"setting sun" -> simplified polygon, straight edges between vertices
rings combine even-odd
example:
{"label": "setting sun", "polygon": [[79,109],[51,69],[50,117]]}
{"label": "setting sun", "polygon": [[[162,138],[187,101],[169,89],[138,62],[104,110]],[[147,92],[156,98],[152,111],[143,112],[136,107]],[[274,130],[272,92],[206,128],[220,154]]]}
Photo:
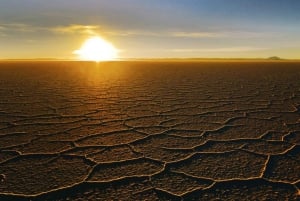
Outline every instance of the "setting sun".
{"label": "setting sun", "polygon": [[79,50],[75,50],[74,53],[78,55],[81,60],[97,61],[102,61],[115,60],[117,57],[117,49],[110,43],[99,37],[94,37],[87,39]]}

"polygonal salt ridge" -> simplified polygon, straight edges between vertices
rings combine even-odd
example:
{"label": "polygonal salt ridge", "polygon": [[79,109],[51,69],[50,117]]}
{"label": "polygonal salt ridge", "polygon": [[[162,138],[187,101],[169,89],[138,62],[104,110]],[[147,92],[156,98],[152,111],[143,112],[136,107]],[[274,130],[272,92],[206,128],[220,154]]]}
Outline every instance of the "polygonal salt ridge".
{"label": "polygonal salt ridge", "polygon": [[26,155],[17,157],[0,164],[0,171],[6,177],[5,181],[0,183],[0,192],[7,194],[30,195],[35,195],[65,187],[72,186],[84,181],[88,175],[94,163],[88,160],[83,157],[51,155],[40,154],[38,155]]}
{"label": "polygonal salt ridge", "polygon": [[125,125],[126,125],[133,128],[138,127],[144,127],[159,126],[161,122],[163,122],[170,119],[171,118],[167,116],[157,115],[155,116],[146,116],[133,118],[125,120]]}
{"label": "polygonal salt ridge", "polygon": [[154,111],[148,108],[148,105],[142,105],[139,107],[127,109],[123,112],[126,112],[126,118],[124,119],[133,118],[137,118],[145,116],[155,116],[160,114],[160,112],[156,111]]}
{"label": "polygonal salt ridge", "polygon": [[260,154],[268,155],[272,155],[281,154],[286,152],[293,148],[295,145],[281,141],[271,141],[259,140],[256,140],[248,142],[242,147],[242,149]]}
{"label": "polygonal salt ridge", "polygon": [[46,141],[38,140],[34,140],[29,143],[12,148],[9,150],[12,150],[20,152],[22,154],[55,154],[60,153],[69,149],[73,147],[73,146],[71,142],[63,141]]}
{"label": "polygonal salt ridge", "polygon": [[[193,176],[201,178],[210,179],[217,181],[221,181],[231,179],[240,179],[259,178],[265,169],[266,163],[269,157],[240,150],[236,150],[238,151],[233,151],[221,153],[197,153],[181,161],[170,163],[168,165],[172,171],[181,172]],[[218,164],[224,164],[221,166]]]}
{"label": "polygonal salt ridge", "polygon": [[195,151],[200,152],[208,152],[206,153],[212,152],[219,153],[237,150],[240,149],[246,144],[253,141],[257,141],[256,140],[240,139],[236,140],[232,139],[234,140],[225,140],[221,141],[215,140],[207,140],[204,144],[200,145],[195,148]]}
{"label": "polygonal salt ridge", "polygon": [[211,126],[216,125],[222,125],[234,118],[238,118],[236,117],[230,117],[219,115],[218,114],[212,115],[209,113],[203,113],[205,114],[189,115],[170,115],[170,120],[162,123],[160,125],[166,126],[173,127],[177,125],[187,123],[185,124],[191,123],[196,124],[200,124],[204,125],[207,124],[211,124]]}
{"label": "polygonal salt ridge", "polygon": [[194,190],[198,189],[202,189],[207,187],[211,185],[213,182],[212,180],[203,179],[195,177],[194,177],[181,173],[169,171],[167,168],[166,170],[157,174],[151,176],[151,182],[154,188],[163,190],[164,191],[168,192],[174,195],[180,196]]}
{"label": "polygonal salt ridge", "polygon": [[36,138],[36,137],[32,135],[30,135],[26,133],[8,133],[10,134],[6,134],[0,135],[0,149],[8,149],[6,148],[14,147],[20,145],[26,144],[32,142],[30,141]]}
{"label": "polygonal salt ridge", "polygon": [[300,145],[300,131],[293,131],[295,132],[291,132],[287,134],[284,136],[283,137],[283,141],[284,141],[298,145]]}
{"label": "polygonal salt ridge", "polygon": [[127,131],[122,131],[107,133],[90,136],[84,137],[74,143],[79,146],[97,146],[95,145],[102,146],[111,146],[116,145],[127,144],[144,138],[148,135],[140,133],[133,130],[125,130]]}
{"label": "polygonal salt ridge", "polygon": [[6,161],[19,156],[20,154],[19,152],[13,151],[4,150],[0,150],[0,164]]}
{"label": "polygonal salt ridge", "polygon": [[201,137],[184,137],[171,135],[165,134],[159,134],[157,135],[149,136],[131,143],[130,144],[139,149],[143,149],[147,147],[148,147],[168,148],[173,149],[177,148],[180,149],[192,149],[197,146],[203,144],[206,140],[200,136]]}
{"label": "polygonal salt ridge", "polygon": [[190,106],[180,107],[175,108],[168,110],[170,111],[166,111],[162,114],[167,115],[173,116],[180,115],[182,116],[187,115],[196,115],[205,114],[209,112],[221,112],[225,110],[221,108],[225,106],[224,105],[223,103],[216,103],[219,107],[219,109],[211,109],[215,106],[212,106],[212,108],[200,107],[195,106],[189,107]]}
{"label": "polygonal salt ridge", "polygon": [[190,129],[172,129],[174,128],[167,130],[167,131],[163,133],[169,135],[167,136],[172,136],[184,138],[188,138],[192,139],[199,138],[204,138],[205,131],[202,131]]}
{"label": "polygonal salt ridge", "polygon": [[270,156],[270,158],[267,164],[263,177],[273,181],[292,183],[298,182],[300,178],[300,154],[299,156],[300,150],[300,146],[296,145],[291,149],[284,153],[277,155]]}
{"label": "polygonal salt ridge", "polygon": [[263,110],[254,110],[256,111],[251,111],[247,112],[247,117],[255,119],[268,120],[278,119],[280,117],[280,113],[276,112],[269,111]]}
{"label": "polygonal salt ridge", "polygon": [[268,131],[262,135],[261,138],[261,139],[271,141],[284,141],[284,138],[287,134],[288,136],[290,132],[288,131]]}
{"label": "polygonal salt ridge", "polygon": [[134,128],[135,131],[147,134],[148,135],[152,135],[161,134],[166,132],[170,129],[162,126],[152,126],[150,127],[138,127]]}
{"label": "polygonal salt ridge", "polygon": [[197,190],[189,193],[183,196],[183,200],[194,200],[192,201],[201,200],[208,200],[206,201],[219,199],[226,200],[233,200],[238,199],[242,197],[246,200],[264,200],[268,199],[277,200],[298,200],[299,195],[295,186],[287,183],[278,182],[274,182],[263,179],[248,179],[244,180],[232,180],[217,182],[209,188],[202,190]]}
{"label": "polygonal salt ridge", "polygon": [[287,101],[283,101],[278,103],[273,103],[268,106],[268,111],[283,113],[295,113],[299,110],[298,109],[294,104],[288,103]]}
{"label": "polygonal salt ridge", "polygon": [[297,123],[293,124],[286,124],[288,131],[293,132],[300,131],[300,123]]}
{"label": "polygonal salt ridge", "polygon": [[154,147],[156,146],[151,147],[151,146],[142,147],[136,146],[131,147],[135,150],[135,152],[141,153],[143,156],[148,158],[161,161],[167,163],[178,161],[182,160],[188,157],[194,153],[194,151],[189,149],[183,149],[173,148],[175,149],[170,148]]}
{"label": "polygonal salt ridge", "polygon": [[88,155],[98,153],[103,151],[107,147],[97,146],[87,146],[85,147],[75,147],[67,150],[63,152],[60,153],[66,155],[88,156]]}
{"label": "polygonal salt ridge", "polygon": [[113,122],[109,121],[110,122],[103,122],[95,124],[85,124],[81,125],[78,127],[73,127],[67,130],[63,133],[59,133],[55,135],[53,135],[52,139],[70,140],[74,141],[83,138],[87,136],[91,136],[99,134],[103,134],[108,133],[122,131],[129,129],[123,125],[122,121]]}
{"label": "polygonal salt ridge", "polygon": [[222,140],[253,139],[261,139],[265,134],[267,132],[273,131],[277,129],[277,130],[281,130],[284,132],[288,131],[287,130],[283,128],[278,128],[278,127],[277,123],[275,127],[271,127],[271,123],[268,127],[264,123],[260,122],[260,124],[255,125],[251,125],[250,123],[231,125],[226,125],[222,127],[219,129],[212,131],[208,131],[204,133],[204,136],[212,140]]}
{"label": "polygonal salt ridge", "polygon": [[69,129],[72,128],[80,126],[80,125],[83,120],[79,121],[76,121],[68,123],[39,123],[21,124],[17,124],[13,123],[12,126],[5,128],[0,130],[0,133],[8,133],[6,134],[15,133],[27,133],[28,135],[43,136],[64,132]]}
{"label": "polygonal salt ridge", "polygon": [[120,132],[128,130],[128,128],[121,124],[111,125],[107,125],[107,123],[102,123],[104,124],[96,124],[82,125],[78,127],[71,128],[61,133],[57,133],[50,135],[45,136],[43,139],[48,140],[52,140],[71,141],[75,141],[83,139],[87,137],[87,136],[91,136],[109,133],[116,132]]}
{"label": "polygonal salt ridge", "polygon": [[258,127],[262,126],[267,129],[272,131],[275,128],[285,128],[283,123],[279,124],[277,120],[269,119],[252,118],[246,117],[239,117],[241,118],[236,118],[229,122],[227,122],[227,124],[234,125],[243,125],[248,127],[253,126],[254,128],[258,128]]}
{"label": "polygonal salt ridge", "polygon": [[137,158],[139,159],[126,160],[128,161],[115,162],[101,163],[96,166],[93,170],[89,176],[88,181],[101,181],[101,182],[105,181],[109,181],[118,180],[123,178],[141,176],[150,176],[156,173],[163,171],[165,167],[165,164],[159,161],[147,158]]}
{"label": "polygonal salt ridge", "polygon": [[24,118],[13,122],[20,125],[26,125],[45,124],[50,124],[48,125],[55,124],[57,125],[62,124],[69,124],[78,122],[82,122],[86,119],[85,117],[75,116],[64,116],[55,114],[51,115],[47,115],[42,115]]}
{"label": "polygonal salt ridge", "polygon": [[294,146],[290,149],[283,153],[279,154],[280,155],[286,155],[296,160],[300,160],[300,153],[299,155],[300,151],[300,145],[296,145]]}
{"label": "polygonal salt ridge", "polygon": [[97,152],[86,155],[87,158],[98,163],[105,163],[114,162],[125,161],[133,159],[135,159],[143,157],[143,154],[136,151],[129,145],[116,145],[118,146],[113,146],[107,147]]}
{"label": "polygonal salt ridge", "polygon": [[174,129],[181,130],[191,130],[206,131],[217,130],[223,127],[224,127],[224,125],[219,123],[204,123],[191,122],[187,123],[179,123],[171,127]]}

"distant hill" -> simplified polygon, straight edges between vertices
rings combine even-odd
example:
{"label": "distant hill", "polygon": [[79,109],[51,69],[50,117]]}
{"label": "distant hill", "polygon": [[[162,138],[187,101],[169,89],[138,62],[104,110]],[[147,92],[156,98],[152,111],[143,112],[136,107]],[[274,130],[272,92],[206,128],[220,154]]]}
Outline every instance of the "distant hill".
{"label": "distant hill", "polygon": [[268,58],[270,60],[281,60],[281,58],[277,56],[273,56]]}

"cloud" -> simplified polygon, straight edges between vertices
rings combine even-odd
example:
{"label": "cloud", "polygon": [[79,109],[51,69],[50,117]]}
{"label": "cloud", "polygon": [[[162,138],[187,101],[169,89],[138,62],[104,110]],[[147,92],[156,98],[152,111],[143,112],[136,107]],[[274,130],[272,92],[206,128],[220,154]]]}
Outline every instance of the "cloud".
{"label": "cloud", "polygon": [[257,51],[266,50],[270,48],[256,47],[229,47],[227,48],[208,48],[190,49],[171,49],[171,51],[176,52],[244,52]]}
{"label": "cloud", "polygon": [[169,35],[174,37],[178,37],[193,38],[212,38],[225,36],[221,33],[215,32],[172,32],[174,33],[170,33]]}
{"label": "cloud", "polygon": [[138,30],[112,30],[114,31],[110,31],[104,32],[110,35],[121,36],[152,36],[156,37],[159,36],[163,36],[163,34],[158,32],[154,32]]}
{"label": "cloud", "polygon": [[5,38],[17,34],[15,33],[22,34],[29,34],[36,31],[37,28],[30,25],[18,23],[3,23],[1,24],[0,25],[0,37],[4,37]]}
{"label": "cloud", "polygon": [[170,33],[170,36],[174,37],[191,38],[259,38],[267,36],[273,36],[276,34],[272,33],[261,33],[257,32],[241,31],[238,30],[234,31],[225,31],[207,32],[176,32]]}
{"label": "cloud", "polygon": [[71,25],[52,27],[49,28],[50,31],[55,33],[58,34],[75,34],[92,35],[96,35],[100,33],[102,34],[114,36],[119,36],[123,37],[132,36],[139,36],[160,37],[176,37],[197,38],[205,38],[218,37],[222,37],[223,35],[222,33],[204,32],[178,32],[158,31],[136,30],[120,30],[116,29],[102,28],[98,25],[89,25],[75,24],[71,24]]}
{"label": "cloud", "polygon": [[236,31],[228,32],[224,31],[208,32],[188,32],[168,31],[159,31],[155,32],[147,31],[135,30],[131,30],[123,31],[117,30],[115,31],[105,32],[105,33],[118,36],[143,36],[158,37],[162,37],[183,38],[195,39],[206,38],[255,38],[259,38],[269,36],[267,37],[275,36],[275,34],[273,33],[260,33],[254,32]]}
{"label": "cloud", "polygon": [[121,30],[106,28],[101,27],[98,25],[89,25],[75,24],[71,24],[71,25],[52,27],[50,27],[49,30],[57,34],[75,34],[90,35],[105,34],[103,35],[119,36],[123,37],[130,36],[161,36],[165,35],[165,34],[157,32],[146,31],[140,30]]}
{"label": "cloud", "polygon": [[160,31],[153,32],[153,31],[133,30],[127,30],[123,31],[119,30],[114,30],[116,31],[105,32],[108,34],[119,36],[140,36],[159,37],[165,37],[184,38],[207,38],[218,37],[222,37],[222,35],[221,33],[199,32],[178,32]]}
{"label": "cloud", "polygon": [[36,26],[28,24],[14,23],[8,24],[0,24],[0,36],[9,35],[16,33],[44,32],[45,35],[46,33],[53,34],[61,34],[66,35],[70,34],[85,35],[99,35],[123,37],[155,37],[178,38],[196,39],[207,38],[258,38],[275,36],[275,33],[264,33],[241,31],[237,30],[233,31],[217,31],[213,32],[197,31],[172,31],[160,30],[156,31],[142,30],[134,30],[114,29],[107,27],[102,27],[98,25],[92,24],[85,25],[81,24],[74,24],[55,26],[50,27],[42,26]]}
{"label": "cloud", "polygon": [[76,24],[72,24],[70,25],[64,26],[50,27],[49,30],[55,33],[62,34],[82,34],[93,35],[100,31],[100,26],[96,25],[84,25]]}
{"label": "cloud", "polygon": [[4,34],[11,33],[9,34],[16,33],[35,32],[39,32],[43,31],[44,33],[49,32],[47,33],[64,34],[71,34],[90,35],[94,35],[100,32],[101,31],[100,26],[96,25],[86,25],[74,24],[63,26],[55,26],[51,27],[41,26],[36,26],[28,24],[10,23],[11,24],[6,23],[8,24],[0,24],[0,33]]}
{"label": "cloud", "polygon": [[35,28],[32,26],[27,24],[15,23],[7,23],[3,24],[0,24],[0,31],[9,31],[26,32],[33,32]]}

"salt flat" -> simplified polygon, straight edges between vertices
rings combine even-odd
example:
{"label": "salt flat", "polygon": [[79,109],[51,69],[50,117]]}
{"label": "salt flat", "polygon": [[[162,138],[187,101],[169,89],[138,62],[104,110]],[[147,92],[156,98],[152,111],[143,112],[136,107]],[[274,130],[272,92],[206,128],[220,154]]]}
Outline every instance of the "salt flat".
{"label": "salt flat", "polygon": [[300,175],[300,61],[175,61],[126,61],[100,63],[55,61],[0,61],[0,200],[219,200],[299,200]]}

